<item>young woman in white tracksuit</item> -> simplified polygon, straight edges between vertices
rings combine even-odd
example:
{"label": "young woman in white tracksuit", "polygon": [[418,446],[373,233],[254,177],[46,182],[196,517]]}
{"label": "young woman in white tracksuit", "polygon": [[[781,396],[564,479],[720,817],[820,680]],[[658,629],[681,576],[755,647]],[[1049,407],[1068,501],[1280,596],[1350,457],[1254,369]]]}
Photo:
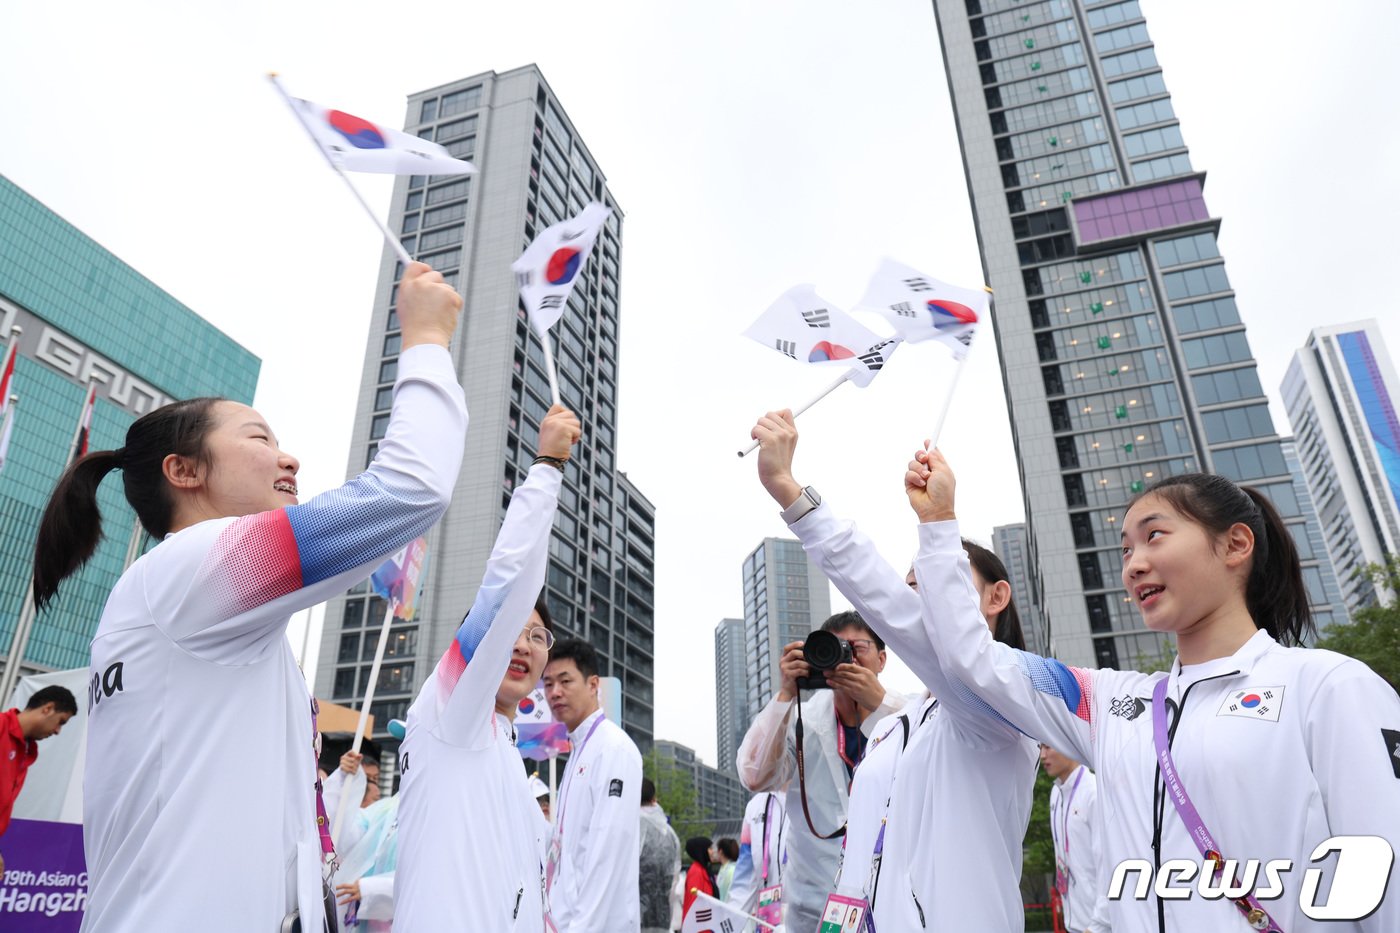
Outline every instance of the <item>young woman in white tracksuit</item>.
{"label": "young woman in white tracksuit", "polygon": [[[405,271],[399,294],[402,346],[388,431],[367,471],[336,489],[298,503],[295,459],[281,450],[271,429],[251,407],[204,397],[163,406],[132,423],[122,450],[89,452],[63,475],[45,514],[36,546],[34,592],[41,608],[92,553],[101,535],[96,490],[106,473],[121,468],[125,493],[144,527],[159,543],[121,575],[108,599],[91,645],[92,690],[84,786],[84,840],[90,883],[82,930],[108,932],[196,929],[218,933],[273,933],[295,908],[307,933],[323,924],[322,887],[330,834],[318,831],[314,703],[284,634],[291,615],[363,581],[377,564],[431,527],[446,509],[459,469],[468,417],[448,348],[462,300],[439,274],[416,262]],[[231,887],[229,896],[211,895],[211,885]]]}
{"label": "young woman in white tracksuit", "polygon": [[[1039,746],[989,710],[974,694],[942,673],[924,624],[919,596],[851,522],[840,520],[810,487],[803,488],[791,475],[797,432],[789,412],[770,412],[759,421],[751,434],[760,444],[758,475],[810,557],[931,692],[937,703],[919,707],[919,720],[928,719],[914,731],[895,768],[873,914],[879,933],[931,930],[1021,931],[1025,913],[1019,887],[1023,839],[1029,821]],[[1023,643],[1004,568],[991,552],[984,551],[977,590],[963,594],[965,610],[986,636],[1015,646]]]}
{"label": "young woman in white tracksuit", "polygon": [[557,405],[544,417],[539,430],[539,454],[525,481],[515,490],[472,605],[449,646],[408,712],[406,736],[400,749],[401,793],[394,929],[400,932],[469,930],[544,931],[543,842],[548,830],[515,745],[514,717],[520,701],[528,695],[542,675],[553,638],[537,602],[545,580],[549,539],[570,446],[579,438],[580,424],[572,412]]}
{"label": "young woman in white tracksuit", "polygon": [[[915,565],[928,630],[944,670],[1017,727],[1093,766],[1098,776],[1105,877],[1126,860],[1145,860],[1150,883],[1139,898],[1134,871],[1121,898],[1108,901],[1114,933],[1276,930],[1382,933],[1400,931],[1400,881],[1389,867],[1400,838],[1400,700],[1393,689],[1361,662],[1331,652],[1294,647],[1310,625],[1308,602],[1292,538],[1271,503],[1260,493],[1213,475],[1193,474],[1162,480],[1134,500],[1122,518],[1122,579],[1149,629],[1176,635],[1179,655],[1168,673],[1080,669],[993,643],[966,604],[973,595],[955,521],[953,475],[941,453],[918,451],[905,477],[906,491],[919,519],[920,552]],[[1366,837],[1345,842],[1340,855],[1325,859],[1319,845],[1334,836]],[[1228,897],[1202,897],[1202,886],[1235,885]],[[1251,870],[1274,859],[1276,876]]]}

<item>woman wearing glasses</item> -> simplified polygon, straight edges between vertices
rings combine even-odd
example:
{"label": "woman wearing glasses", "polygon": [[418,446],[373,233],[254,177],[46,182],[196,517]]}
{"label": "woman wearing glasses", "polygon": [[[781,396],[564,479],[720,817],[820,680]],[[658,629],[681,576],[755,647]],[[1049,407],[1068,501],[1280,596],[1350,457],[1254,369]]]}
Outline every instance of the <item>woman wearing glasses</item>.
{"label": "woman wearing glasses", "polygon": [[573,413],[556,404],[541,422],[538,454],[526,480],[514,492],[475,600],[452,642],[408,712],[406,736],[400,751],[401,793],[394,927],[400,933],[459,929],[543,931],[542,840],[548,831],[515,747],[513,721],[519,702],[531,692],[543,672],[554,639],[540,595],[547,566],[547,546],[570,447],[580,438],[580,423]]}

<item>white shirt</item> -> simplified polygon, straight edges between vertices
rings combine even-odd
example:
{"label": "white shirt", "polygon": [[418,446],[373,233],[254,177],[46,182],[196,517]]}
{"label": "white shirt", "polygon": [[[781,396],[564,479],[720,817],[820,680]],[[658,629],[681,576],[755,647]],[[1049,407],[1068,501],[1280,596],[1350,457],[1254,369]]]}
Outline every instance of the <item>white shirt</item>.
{"label": "white shirt", "polygon": [[[450,357],[442,347],[419,346],[401,354],[390,427],[369,470],[342,486],[296,506],[251,515],[205,521],[169,536],[122,574],[108,600],[91,647],[91,673],[98,687],[91,702],[84,787],[84,834],[90,889],[82,930],[109,933],[197,927],[212,933],[276,930],[287,912],[298,904],[306,918],[321,917],[321,853],[316,827],[311,699],[284,633],[291,615],[341,592],[366,577],[384,558],[427,530],[445,510],[460,466],[467,415]],[[210,899],[210,884],[237,884],[237,896]]]}
{"label": "white shirt", "polygon": [[748,913],[753,913],[759,891],[783,881],[789,827],[784,793],[761,792],[751,797],[746,806],[740,836],[740,853],[726,902]]}
{"label": "white shirt", "polygon": [[1062,895],[1065,923],[1070,933],[1107,933],[1107,875],[1101,875],[1098,832],[1094,824],[1097,780],[1093,772],[1081,765],[1052,786],[1049,800],[1052,837],[1057,864],[1067,868],[1067,891]]}
{"label": "white shirt", "polygon": [[[787,839],[788,862],[784,874],[782,895],[788,929],[796,930],[816,929],[823,906],[833,887],[840,861],[841,837],[823,840],[813,833],[804,816],[796,764],[795,701],[782,701],[775,697],[752,721],[736,756],[740,781],[751,791],[785,791],[790,830]],[[850,778],[838,749],[837,722],[832,689],[813,690],[802,704],[806,793],[811,818],[818,833],[827,834],[840,829],[846,821]],[[867,716],[860,728],[867,737],[881,719],[897,711],[906,699],[888,693],[881,708]]]}
{"label": "white shirt", "polygon": [[407,732],[400,749],[400,851],[397,873],[395,930],[401,933],[463,929],[540,931],[544,925],[541,840],[544,820],[515,744],[512,721],[495,711],[495,698],[520,633],[529,618],[545,579],[548,541],[563,475],[557,468],[543,464],[532,467],[526,481],[515,490],[476,597],[455,638],[421,690],[407,716]]}
{"label": "white shirt", "polygon": [[358,881],[360,897],[356,912],[359,928],[346,927],[345,920],[350,904],[338,904],[337,915],[340,933],[390,933],[394,916],[394,882],[398,848],[397,822],[400,795],[383,798],[347,817],[336,847],[340,865],[332,882],[334,886]]}
{"label": "white shirt", "polygon": [[[825,503],[790,526],[823,572],[939,701],[925,724],[914,732],[896,767],[874,916],[878,931],[935,930],[1021,931],[1025,923],[1020,886],[1023,841],[1029,820],[1039,754],[1038,745],[995,714],[963,685],[944,675],[924,624],[919,597],[854,524],[837,519]],[[974,592],[961,607],[991,636]]]}
{"label": "white shirt", "polygon": [[[1200,815],[1228,859],[1292,859],[1293,869],[1280,875],[1285,893],[1264,903],[1268,912],[1287,933],[1315,930],[1331,933],[1394,933],[1400,926],[1400,872],[1391,872],[1387,896],[1372,915],[1356,922],[1310,921],[1298,906],[1305,869],[1323,869],[1322,897],[1329,891],[1334,859],[1314,867],[1308,858],[1315,846],[1334,835],[1375,835],[1400,850],[1400,780],[1384,730],[1400,730],[1400,697],[1360,661],[1322,650],[1281,647],[1261,629],[1233,655],[1165,674],[1082,669],[999,645],[966,605],[974,591],[955,521],[921,524],[916,572],[941,664],[1000,714],[1053,747],[1092,766],[1096,773],[1105,876],[1126,858],[1153,860],[1154,790],[1161,795],[1153,737],[1151,695],[1156,682],[1168,678],[1169,720],[1180,719],[1170,746],[1176,769]],[[1164,931],[1249,931],[1242,915],[1229,900],[1206,900],[1194,893],[1185,900],[1163,900]],[[1157,896],[1138,901],[1129,894],[1109,904],[1109,920],[1115,933],[1156,933],[1159,929]],[[1185,859],[1200,865],[1201,855],[1171,802],[1162,811],[1160,860]]]}
{"label": "white shirt", "polygon": [[560,933],[634,933],[640,928],[639,893],[641,755],[629,736],[598,709],[569,734],[574,753],[569,758],[557,805],[551,843],[559,846],[560,858],[549,894],[550,914]]}

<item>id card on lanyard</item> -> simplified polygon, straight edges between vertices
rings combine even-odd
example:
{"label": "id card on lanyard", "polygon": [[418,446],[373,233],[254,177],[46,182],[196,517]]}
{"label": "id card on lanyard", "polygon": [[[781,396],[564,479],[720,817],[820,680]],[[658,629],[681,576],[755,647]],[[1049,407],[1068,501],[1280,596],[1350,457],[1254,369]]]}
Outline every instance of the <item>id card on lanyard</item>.
{"label": "id card on lanyard", "polygon": [[1061,824],[1061,843],[1055,853],[1056,872],[1055,877],[1055,888],[1062,895],[1067,894],[1071,874],[1068,865],[1068,859],[1070,846],[1068,825],[1072,811],[1072,802],[1084,773],[1082,765],[1065,803]]}
{"label": "id card on lanyard", "polygon": [[[766,923],[776,926],[784,923],[784,914],[781,883],[769,885],[770,855],[770,845],[772,826],[773,798],[771,794],[765,804],[761,872],[762,886],[758,893],[754,916]],[[781,858],[781,837],[775,853]]]}
{"label": "id card on lanyard", "polygon": [[832,893],[828,898],[822,914],[818,933],[853,933],[864,930],[869,921],[868,909],[865,900]]}

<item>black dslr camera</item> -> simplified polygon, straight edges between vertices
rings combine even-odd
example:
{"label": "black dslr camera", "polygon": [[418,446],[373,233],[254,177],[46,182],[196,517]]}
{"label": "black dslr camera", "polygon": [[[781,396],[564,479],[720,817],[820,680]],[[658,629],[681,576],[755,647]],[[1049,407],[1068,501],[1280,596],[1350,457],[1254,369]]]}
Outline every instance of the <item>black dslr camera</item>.
{"label": "black dslr camera", "polygon": [[830,689],[825,672],[832,670],[839,664],[855,662],[851,643],[830,632],[818,630],[808,634],[803,646],[803,657],[811,670],[809,676],[796,678],[796,684],[799,689]]}

